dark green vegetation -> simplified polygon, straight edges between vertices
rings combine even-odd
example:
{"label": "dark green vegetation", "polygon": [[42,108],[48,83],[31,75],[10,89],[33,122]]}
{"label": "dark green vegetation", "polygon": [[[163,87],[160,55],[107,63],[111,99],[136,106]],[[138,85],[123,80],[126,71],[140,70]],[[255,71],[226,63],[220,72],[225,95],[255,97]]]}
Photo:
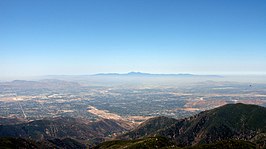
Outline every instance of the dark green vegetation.
{"label": "dark green vegetation", "polygon": [[[53,145],[54,146],[58,148],[71,149],[85,149],[86,147],[87,146],[73,139],[67,138],[63,139],[55,139],[49,140],[45,142],[40,142],[41,146],[43,144],[47,146],[47,148],[51,147]],[[50,145],[51,143],[52,145]],[[50,143],[47,143],[48,142]]]}
{"label": "dark green vegetation", "polygon": [[181,147],[194,145],[199,144],[207,144],[214,143],[218,141],[229,140],[245,140],[259,143],[260,146],[265,146],[266,120],[266,108],[254,105],[236,104],[229,104],[224,106],[214,109],[207,111],[202,112],[199,114],[189,118],[178,120],[176,120],[164,117],[160,117],[152,119],[144,123],[134,130],[127,133],[119,137],[121,139],[136,139],[154,136],[163,136],[171,140]]}
{"label": "dark green vegetation", "polygon": [[79,142],[69,138],[61,139],[63,140],[57,139],[50,140],[34,141],[29,139],[17,138],[3,137],[1,138],[0,139],[0,148],[3,149],[24,149],[42,149],[46,148],[57,149],[84,149],[87,147]]}
{"label": "dark green vegetation", "polygon": [[[40,120],[24,123],[9,125],[0,125],[0,136],[17,137],[21,137],[25,139],[1,138],[1,145],[7,148],[16,148],[17,145],[27,148],[38,148],[42,147],[49,148],[83,148],[94,145],[96,149],[110,148],[108,149],[123,148],[133,149],[140,148],[175,148],[196,149],[211,148],[222,149],[241,148],[246,149],[259,148],[266,148],[266,108],[254,105],[236,104],[229,104],[224,106],[203,112],[191,117],[179,120],[165,117],[158,117],[150,119],[143,123],[133,130],[129,132],[121,123],[114,120],[103,120],[96,122],[84,122],[80,120],[72,118],[57,118],[50,120]],[[113,133],[120,133],[126,131],[128,132],[121,135],[116,138],[117,140],[104,142],[108,136],[110,140]],[[31,142],[31,139],[36,140]]]}
{"label": "dark green vegetation", "polygon": [[256,145],[253,143],[247,141],[235,140],[222,141],[210,144],[202,144],[189,147],[184,147],[182,148],[177,146],[172,142],[168,139],[163,137],[149,137],[149,138],[130,140],[122,140],[108,141],[101,144],[95,147],[94,149],[143,149],[160,149],[158,148],[167,149],[256,149]]}
{"label": "dark green vegetation", "polygon": [[84,122],[78,119],[63,117],[58,118],[43,120],[38,120],[26,123],[11,125],[0,125],[0,136],[5,137],[15,137],[30,138],[36,140],[48,139],[61,138],[69,137],[80,140],[85,140],[89,139],[102,138],[112,135],[114,133],[119,133],[127,130],[123,126],[122,128],[121,124],[113,120],[106,120],[106,119],[95,122]]}
{"label": "dark green vegetation", "polygon": [[165,148],[170,147],[168,148],[176,147],[173,143],[166,138],[162,137],[148,137],[150,138],[132,140],[122,140],[108,141],[101,144],[95,147],[94,149],[131,149],[138,149],[142,148],[153,149]]}
{"label": "dark green vegetation", "polygon": [[41,145],[36,143],[36,142],[20,138],[0,138],[0,148],[3,149],[9,149],[22,148],[26,148],[28,149],[39,148],[37,147]]}
{"label": "dark green vegetation", "polygon": [[162,117],[158,117],[152,118],[139,125],[136,129],[122,136],[121,137],[121,138],[128,139],[132,139],[141,138],[147,136],[153,136],[150,134],[152,134],[163,128],[165,128],[177,122],[177,120],[173,118],[171,118],[160,116]]}
{"label": "dark green vegetation", "polygon": [[[186,148],[177,147],[173,142],[169,141],[169,139],[162,137],[148,137],[150,138],[131,140],[120,140],[108,141],[101,144],[93,148],[94,149],[150,149],[186,149],[240,149],[255,149],[256,145],[250,142],[237,140],[221,141],[216,143],[210,144],[206,144],[198,145],[191,147],[184,147]],[[17,138],[0,138],[0,148],[3,149],[15,149],[19,148],[36,149],[50,148],[57,149],[84,149],[87,147],[86,146],[72,139],[67,138],[62,140],[58,139],[42,141],[35,141],[27,139]]]}
{"label": "dark green vegetation", "polygon": [[184,149],[256,149],[256,145],[253,143],[247,141],[237,140],[230,140],[228,141],[222,141],[210,144],[204,144],[198,145],[191,147],[187,147]]}

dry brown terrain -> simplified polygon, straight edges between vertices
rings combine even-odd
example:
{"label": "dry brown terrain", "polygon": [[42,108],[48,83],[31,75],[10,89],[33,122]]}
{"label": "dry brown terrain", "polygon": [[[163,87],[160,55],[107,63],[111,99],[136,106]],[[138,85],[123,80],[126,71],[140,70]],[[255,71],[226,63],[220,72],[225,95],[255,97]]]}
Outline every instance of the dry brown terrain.
{"label": "dry brown terrain", "polygon": [[146,120],[153,117],[148,116],[131,116],[123,117],[117,114],[111,113],[109,111],[105,110],[100,110],[95,107],[91,106],[87,107],[89,108],[88,112],[98,116],[101,118],[106,119],[112,119],[126,123],[131,126],[135,126],[134,127],[138,125]]}

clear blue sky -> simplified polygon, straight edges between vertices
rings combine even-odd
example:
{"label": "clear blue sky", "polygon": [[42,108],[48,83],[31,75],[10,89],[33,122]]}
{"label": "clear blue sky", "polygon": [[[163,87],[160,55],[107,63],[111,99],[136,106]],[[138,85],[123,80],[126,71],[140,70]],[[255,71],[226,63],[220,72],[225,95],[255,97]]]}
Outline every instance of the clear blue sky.
{"label": "clear blue sky", "polygon": [[10,76],[77,74],[90,74],[104,72],[121,72],[138,71],[156,73],[186,73],[209,74],[266,74],[266,0],[141,0],[0,0],[0,78]]}

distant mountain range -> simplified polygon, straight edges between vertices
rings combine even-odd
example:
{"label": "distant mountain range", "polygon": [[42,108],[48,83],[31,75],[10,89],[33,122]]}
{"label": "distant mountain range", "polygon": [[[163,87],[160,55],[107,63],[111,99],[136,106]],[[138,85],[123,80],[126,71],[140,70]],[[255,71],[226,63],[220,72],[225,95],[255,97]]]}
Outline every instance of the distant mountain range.
{"label": "distant mountain range", "polygon": [[[215,149],[234,148],[242,149],[251,148],[266,148],[266,108],[257,105],[235,104],[229,104],[214,109],[202,112],[194,116],[182,119],[176,119],[165,117],[157,117],[149,119],[134,129],[126,129],[121,122],[113,120],[103,120],[96,122],[87,122],[79,119],[62,117],[51,119],[39,120],[21,123],[21,121],[17,122],[12,119],[10,124],[6,125],[6,119],[4,125],[0,125],[0,146],[13,146],[15,149],[19,145],[29,148],[41,148],[41,146],[47,148],[84,148],[92,145],[97,149],[104,149],[125,148],[129,149],[142,148],[189,148],[193,149],[204,148],[217,148]],[[104,142],[107,138],[110,140],[115,139],[115,141],[110,141]],[[12,142],[17,143],[15,146]],[[16,137],[24,138],[21,139]]]}
{"label": "distant mountain range", "polygon": [[3,86],[7,88],[18,89],[45,89],[43,88],[56,89],[72,88],[76,88],[80,87],[80,85],[79,83],[66,81],[54,79],[45,79],[37,81],[19,80],[14,80],[10,82],[0,82],[0,87]]}
{"label": "distant mountain range", "polygon": [[127,73],[101,73],[93,75],[94,76],[129,76],[144,77],[221,77],[223,76],[215,75],[202,75],[186,74],[154,74],[150,73],[134,72],[131,72]]}

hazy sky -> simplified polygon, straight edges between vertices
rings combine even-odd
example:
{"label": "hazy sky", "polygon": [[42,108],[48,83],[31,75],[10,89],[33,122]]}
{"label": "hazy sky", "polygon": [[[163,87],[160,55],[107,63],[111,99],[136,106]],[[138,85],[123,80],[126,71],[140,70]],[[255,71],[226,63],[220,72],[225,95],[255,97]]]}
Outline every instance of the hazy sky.
{"label": "hazy sky", "polygon": [[139,71],[153,73],[186,73],[209,74],[266,74],[266,0],[260,0],[136,0],[0,0],[0,77],[17,76],[59,74],[88,74],[106,72],[120,72]]}

